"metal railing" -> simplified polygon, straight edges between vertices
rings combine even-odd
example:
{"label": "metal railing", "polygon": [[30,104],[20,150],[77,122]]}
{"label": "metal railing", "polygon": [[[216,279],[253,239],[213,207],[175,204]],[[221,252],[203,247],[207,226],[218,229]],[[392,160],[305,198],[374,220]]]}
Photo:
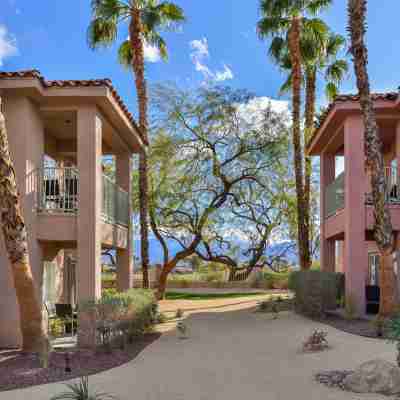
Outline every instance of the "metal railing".
{"label": "metal railing", "polygon": [[341,173],[332,183],[325,188],[325,209],[326,217],[329,217],[337,213],[340,209],[343,209],[345,204],[344,189],[344,173]]}
{"label": "metal railing", "polygon": [[35,193],[36,210],[39,212],[58,213],[73,214],[77,212],[78,207],[79,174],[77,169],[73,167],[45,167],[32,171],[28,176],[28,193]]}
{"label": "metal railing", "polygon": [[[396,168],[389,167],[385,167],[385,175],[387,183],[386,202],[393,204],[400,204],[400,198],[399,177],[398,172]],[[372,192],[368,192],[366,195],[366,204],[372,204],[373,200],[372,199]],[[368,182],[370,182],[370,177],[368,177]]]}
{"label": "metal railing", "polygon": [[[329,185],[325,188],[325,209],[327,218],[337,213],[339,210],[344,208],[345,197],[344,173],[342,173]],[[389,167],[385,167],[385,174],[387,182],[386,202],[393,204],[400,204],[400,189],[399,185],[400,181],[398,172],[396,168]],[[366,192],[366,204],[372,204],[372,192]],[[368,177],[368,182],[370,182],[370,178]]]}
{"label": "metal railing", "polygon": [[129,194],[113,182],[110,178],[103,174],[103,206],[102,211],[103,217],[105,221],[114,224],[118,224],[128,226],[130,218],[130,211]]}
{"label": "metal railing", "polygon": [[[74,167],[46,167],[32,171],[27,177],[28,193],[35,193],[35,206],[38,213],[42,212],[58,214],[77,214],[78,209],[79,179],[79,171]],[[129,194],[117,185],[107,176],[103,175],[103,185],[102,216],[104,220],[109,223],[128,226],[130,218],[130,209]]]}

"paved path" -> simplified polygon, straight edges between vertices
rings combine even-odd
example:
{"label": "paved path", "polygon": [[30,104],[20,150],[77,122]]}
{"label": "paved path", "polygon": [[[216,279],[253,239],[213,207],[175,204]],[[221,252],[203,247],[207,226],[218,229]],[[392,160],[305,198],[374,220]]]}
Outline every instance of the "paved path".
{"label": "paved path", "polygon": [[[385,397],[353,394],[327,388],[312,381],[314,372],[329,369],[354,368],[361,362],[379,357],[392,361],[394,357],[394,346],[383,341],[358,337],[338,331],[330,327],[323,326],[329,333],[328,337],[333,349],[322,353],[302,354],[299,349],[305,337],[315,328],[322,326],[291,313],[283,313],[278,320],[272,320],[268,314],[255,313],[241,305],[227,309],[190,314],[186,322],[190,329],[190,339],[179,340],[174,330],[167,332],[156,342],[151,345],[136,359],[125,365],[89,378],[91,383],[97,390],[110,392],[122,400],[319,400],[371,399],[380,400]],[[60,383],[16,391],[0,393],[0,400],[46,400],[64,388]]]}

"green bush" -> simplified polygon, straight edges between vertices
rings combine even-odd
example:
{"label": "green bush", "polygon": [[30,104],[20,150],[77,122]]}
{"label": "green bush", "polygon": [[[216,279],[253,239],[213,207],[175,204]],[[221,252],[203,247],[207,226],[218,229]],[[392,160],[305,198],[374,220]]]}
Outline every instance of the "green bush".
{"label": "green bush", "polygon": [[112,345],[117,341],[124,344],[126,340],[132,340],[133,337],[142,335],[154,325],[157,308],[157,303],[152,291],[143,289],[132,289],[121,294],[113,290],[104,292],[99,300],[84,303],[80,307],[82,311],[90,313],[94,319],[98,339],[97,342],[106,349],[111,349]]}
{"label": "green bush", "polygon": [[223,281],[224,277],[224,273],[219,271],[210,271],[203,275],[204,282],[219,282]]}
{"label": "green bush", "polygon": [[322,317],[325,311],[336,308],[340,290],[339,285],[342,281],[342,278],[336,273],[326,272],[315,270],[310,270],[308,271],[300,271],[292,272],[289,277],[289,289],[293,291],[295,295],[294,304],[296,312],[298,312],[309,316],[313,318],[318,318]]}
{"label": "green bush", "polygon": [[288,289],[288,284],[289,272],[282,272],[264,271],[266,272],[262,272],[259,282],[257,282],[258,285],[263,287],[266,289],[279,289],[284,290]]}

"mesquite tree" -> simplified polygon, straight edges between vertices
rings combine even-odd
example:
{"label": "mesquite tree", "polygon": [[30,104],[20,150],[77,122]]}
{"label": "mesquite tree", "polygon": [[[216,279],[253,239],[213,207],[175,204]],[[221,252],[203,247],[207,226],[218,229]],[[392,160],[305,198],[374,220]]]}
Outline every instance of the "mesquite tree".
{"label": "mesquite tree", "polygon": [[[268,188],[268,180],[264,177],[278,165],[283,149],[287,155],[286,139],[288,130],[285,116],[272,110],[269,104],[264,104],[262,108],[254,111],[254,97],[247,92],[228,88],[201,88],[195,91],[184,91],[172,86],[164,85],[155,89],[153,95],[153,141],[149,157],[152,172],[150,182],[149,210],[151,227],[163,250],[163,264],[158,289],[158,297],[163,298],[168,275],[182,260],[196,253],[197,249],[204,244],[204,238],[218,226],[223,218],[232,219],[248,199],[243,192],[258,191],[253,200],[256,204],[256,197],[260,200]],[[179,245],[179,251],[172,255],[169,245],[172,241]]]}

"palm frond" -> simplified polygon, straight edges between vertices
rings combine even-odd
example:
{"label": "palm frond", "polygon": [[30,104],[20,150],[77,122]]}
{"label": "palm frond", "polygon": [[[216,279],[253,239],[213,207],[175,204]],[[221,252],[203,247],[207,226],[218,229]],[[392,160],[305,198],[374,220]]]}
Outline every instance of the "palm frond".
{"label": "palm frond", "polygon": [[277,36],[272,39],[269,49],[269,55],[278,63],[280,63],[283,59],[286,54],[288,54],[288,49],[287,42],[284,38]]}
{"label": "palm frond", "polygon": [[98,17],[91,21],[87,33],[87,40],[88,44],[91,49],[95,49],[99,47],[104,47],[111,46],[117,38],[117,28],[118,30],[117,20],[114,18],[110,19],[106,19]]}
{"label": "palm frond", "polygon": [[338,94],[338,86],[333,82],[328,82],[325,87],[325,94],[329,102],[330,102],[334,101]]}
{"label": "palm frond", "polygon": [[307,38],[314,41],[316,46],[322,48],[325,46],[326,42],[329,32],[329,28],[327,24],[323,20],[319,18],[314,18],[310,19],[304,19],[303,24],[303,30],[302,35]]}
{"label": "palm frond", "polygon": [[286,34],[290,26],[290,20],[287,18],[276,17],[272,17],[266,16],[259,20],[257,24],[257,32],[260,38],[264,39],[269,36],[274,36]]}
{"label": "palm frond", "polygon": [[118,60],[121,65],[127,69],[129,69],[132,67],[133,57],[132,47],[129,39],[126,39],[121,45],[118,50]]}
{"label": "palm frond", "polygon": [[326,48],[326,52],[328,56],[335,56],[342,50],[346,47],[346,41],[345,37],[339,34],[337,34],[331,33],[329,37],[328,42]]}
{"label": "palm frond", "polygon": [[330,6],[332,5],[332,0],[308,0],[308,4],[306,5],[306,9],[310,14],[315,15],[326,9]]}
{"label": "palm frond", "polygon": [[349,67],[347,61],[342,59],[338,59],[340,60],[336,60],[326,68],[325,77],[328,80],[334,82],[338,84],[343,80],[348,71]]}
{"label": "palm frond", "polygon": [[106,19],[110,19],[119,18],[129,13],[129,6],[120,0],[92,0],[91,2],[92,14],[94,18],[99,17]]}
{"label": "palm frond", "polygon": [[180,26],[185,20],[185,16],[183,10],[175,4],[168,2],[164,2],[154,6],[149,6],[145,8],[141,11],[141,18],[144,30],[148,32],[157,30],[159,28],[173,30]]}
{"label": "palm frond", "polygon": [[290,92],[292,87],[292,74],[290,73],[285,81],[281,86],[279,90],[279,96],[282,96]]}
{"label": "palm frond", "polygon": [[167,60],[168,58],[168,52],[166,43],[162,37],[155,31],[152,31],[145,33],[144,38],[145,36],[145,41],[150,45],[155,46],[158,50],[160,55],[163,60]]}

